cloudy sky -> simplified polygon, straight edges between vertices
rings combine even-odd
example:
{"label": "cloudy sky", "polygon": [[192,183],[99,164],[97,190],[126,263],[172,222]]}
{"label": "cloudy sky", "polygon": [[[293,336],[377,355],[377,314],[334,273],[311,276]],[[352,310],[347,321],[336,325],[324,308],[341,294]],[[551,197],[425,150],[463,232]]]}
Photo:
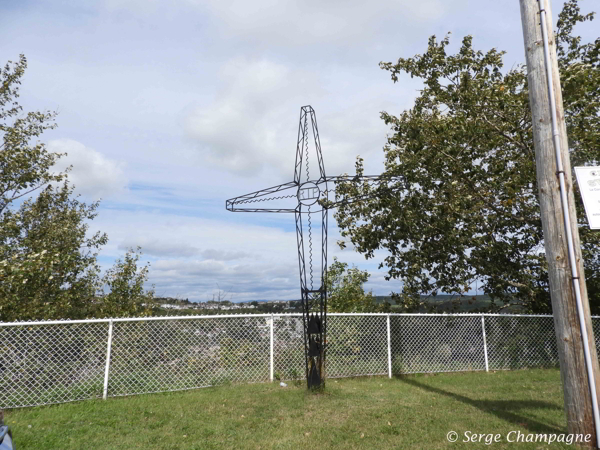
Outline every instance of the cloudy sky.
{"label": "cloudy sky", "polygon": [[[388,130],[379,117],[381,111],[397,114],[411,106],[420,83],[403,76],[396,85],[377,63],[424,52],[429,35],[451,33],[452,51],[457,49],[463,36],[472,34],[475,48],[485,51],[493,47],[507,51],[504,62],[508,68],[524,61],[518,1],[485,2],[470,0],[379,0],[365,1],[223,0],[0,0],[0,62],[15,61],[22,52],[29,60],[19,99],[26,110],[58,110],[58,128],[42,135],[50,150],[69,153],[60,166],[73,165],[71,179],[84,200],[102,199],[98,217],[91,223],[91,230],[107,231],[110,240],[99,258],[106,269],[131,246],[142,246],[144,261],[151,262],[150,283],[156,285],[157,294],[206,301],[219,288],[230,293],[234,302],[252,299],[299,299],[298,267],[294,218],[286,215],[229,213],[224,209],[226,199],[292,180],[300,106],[312,105],[316,112],[327,175],[353,173],[356,155],[366,159],[366,173],[378,174],[383,166],[383,148]],[[401,289],[400,281],[385,282],[383,270],[376,269],[383,253],[368,261],[350,248],[342,251],[334,244],[340,235],[334,221],[330,220],[329,254],[372,273],[366,288],[381,296]],[[553,1],[554,24],[563,2]],[[589,1],[582,4],[586,13],[592,5]]]}

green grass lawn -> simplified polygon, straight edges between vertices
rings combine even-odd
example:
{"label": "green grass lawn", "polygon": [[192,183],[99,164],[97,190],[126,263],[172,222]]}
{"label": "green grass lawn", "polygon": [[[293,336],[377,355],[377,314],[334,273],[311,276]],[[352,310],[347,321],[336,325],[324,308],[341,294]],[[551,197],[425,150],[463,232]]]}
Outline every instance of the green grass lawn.
{"label": "green grass lawn", "polygon": [[[407,376],[399,378],[372,377],[330,380],[324,393],[309,393],[303,385],[283,388],[277,384],[231,385],[181,392],[113,398],[6,411],[5,421],[12,427],[17,449],[345,449],[517,448],[522,449],[561,448],[562,444],[506,443],[506,434],[519,429],[522,433],[566,433],[566,427],[559,371],[555,369],[518,371],[455,373]],[[502,434],[502,441],[493,445],[460,443],[466,432]],[[459,433],[459,443],[449,443],[445,437],[450,430]]]}

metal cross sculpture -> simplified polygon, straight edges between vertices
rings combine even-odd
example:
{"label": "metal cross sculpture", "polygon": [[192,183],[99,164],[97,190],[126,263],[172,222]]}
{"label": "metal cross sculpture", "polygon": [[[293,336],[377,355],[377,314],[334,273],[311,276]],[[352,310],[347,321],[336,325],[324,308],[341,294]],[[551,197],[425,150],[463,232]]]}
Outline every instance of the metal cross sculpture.
{"label": "metal cross sculpture", "polygon": [[[309,388],[324,386],[327,322],[327,232],[328,210],[343,202],[348,203],[359,198],[346,198],[339,202],[330,202],[328,196],[333,191],[328,189],[328,183],[333,184],[351,181],[364,181],[380,183],[384,177],[374,176],[341,176],[327,177],[325,173],[315,113],[311,106],[303,106],[301,110],[296,153],[294,181],[231,199],[226,201],[226,209],[233,212],[252,212],[295,213],[303,319],[306,379]],[[320,230],[320,267],[316,267],[318,258],[314,265],[313,230],[317,236]],[[318,165],[317,178],[310,179],[310,161],[316,161]],[[314,144],[314,149],[309,143],[309,121],[310,121]],[[312,223],[316,215],[320,215],[320,223]],[[265,202],[259,206],[252,204]]]}

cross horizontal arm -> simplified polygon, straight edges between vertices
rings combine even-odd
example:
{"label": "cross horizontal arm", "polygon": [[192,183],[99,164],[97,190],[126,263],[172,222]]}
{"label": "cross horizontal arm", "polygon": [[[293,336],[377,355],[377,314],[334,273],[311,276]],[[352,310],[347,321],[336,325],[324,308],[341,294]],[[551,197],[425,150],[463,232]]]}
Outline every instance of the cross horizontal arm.
{"label": "cross horizontal arm", "polygon": [[295,208],[257,208],[255,204],[262,202],[267,202],[289,198],[297,198],[298,185],[295,181],[268,188],[244,195],[234,198],[226,200],[226,209],[233,212],[295,212]]}

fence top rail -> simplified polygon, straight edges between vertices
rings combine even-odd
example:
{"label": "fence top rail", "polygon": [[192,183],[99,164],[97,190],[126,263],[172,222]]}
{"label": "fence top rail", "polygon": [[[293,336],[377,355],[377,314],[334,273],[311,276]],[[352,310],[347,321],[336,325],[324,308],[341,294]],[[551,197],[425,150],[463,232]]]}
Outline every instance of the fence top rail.
{"label": "fence top rail", "polygon": [[[301,317],[302,313],[265,313],[263,314],[226,314],[204,315],[174,316],[142,317],[115,318],[68,320],[28,321],[14,322],[0,322],[0,327],[25,326],[56,325],[63,324],[69,325],[76,324],[102,323],[156,321],[181,320],[208,319],[242,318]],[[422,317],[541,317],[552,318],[552,315],[530,314],[508,314],[486,313],[377,313],[327,313],[331,316],[367,316]],[[590,316],[594,319],[600,318],[600,316]]]}
{"label": "fence top rail", "polygon": [[[260,317],[269,318],[275,314],[222,314],[220,315],[201,315],[179,316],[167,316],[145,317],[115,318],[90,319],[72,320],[68,319],[62,320],[34,321],[10,322],[0,322],[0,327],[17,326],[51,325],[64,324],[72,324],[122,322],[160,321],[161,320],[187,320],[196,319],[219,318],[232,318],[230,317],[243,318]],[[302,314],[296,314],[300,316]]]}
{"label": "fence top rail", "polygon": [[[389,316],[431,316],[454,317],[542,317],[551,318],[554,316],[550,314],[511,314],[489,313],[390,313]],[[600,316],[592,316],[592,318],[596,318]]]}

